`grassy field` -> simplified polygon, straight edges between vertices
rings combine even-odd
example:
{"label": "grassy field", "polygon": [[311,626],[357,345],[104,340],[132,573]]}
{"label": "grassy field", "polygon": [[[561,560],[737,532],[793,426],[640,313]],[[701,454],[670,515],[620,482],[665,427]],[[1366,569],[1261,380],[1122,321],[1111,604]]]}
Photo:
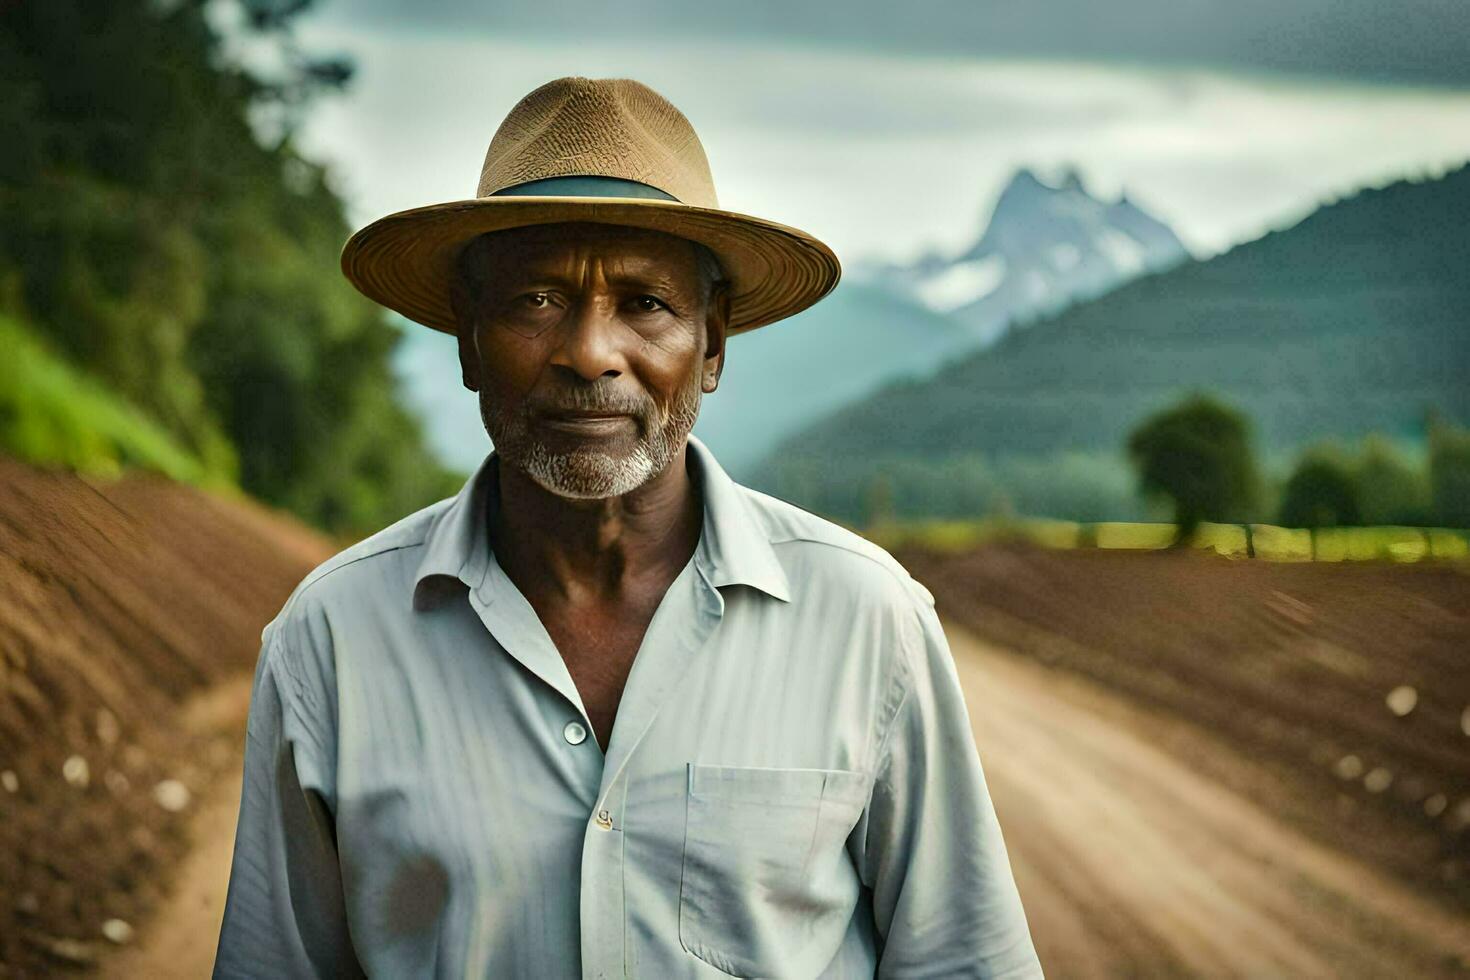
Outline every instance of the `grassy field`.
{"label": "grassy field", "polygon": [[[1253,557],[1272,561],[1419,560],[1426,558],[1470,558],[1470,530],[1386,526],[1319,529],[1314,539],[1311,531],[1260,524],[1249,525],[1249,545],[1246,525],[1204,523],[1193,541],[1193,547],[1211,550],[1228,557]],[[1166,548],[1176,532],[1173,524],[1109,522],[1089,523],[1023,518],[1002,520],[943,520],[876,525],[861,530],[866,536],[887,549],[918,547],[941,552],[962,552],[995,540],[1023,539],[1048,548],[1065,549],[1082,548],[1152,550]]]}

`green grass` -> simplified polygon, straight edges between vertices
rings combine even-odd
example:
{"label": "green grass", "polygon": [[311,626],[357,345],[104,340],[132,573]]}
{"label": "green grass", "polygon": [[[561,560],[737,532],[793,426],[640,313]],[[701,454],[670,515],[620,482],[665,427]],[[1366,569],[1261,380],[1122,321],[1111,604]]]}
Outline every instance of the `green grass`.
{"label": "green grass", "polygon": [[76,369],[15,318],[0,316],[0,451],[39,466],[66,468],[86,475],[115,478],[129,467],[156,471],[181,482],[221,489],[231,486],[228,476],[212,471],[147,415],[95,379]]}
{"label": "green grass", "polygon": [[[939,520],[889,523],[864,529],[863,534],[884,548],[921,547],[940,552],[962,552],[998,539],[1024,539],[1044,547],[1065,549],[1086,547],[1127,550],[1155,550],[1167,547],[1175,533],[1174,524],[1158,523],[1099,522],[1094,524],[1026,518],[1007,519]],[[1373,560],[1416,561],[1428,557],[1465,559],[1470,556],[1470,531],[1442,528],[1386,527],[1321,528],[1316,535],[1316,561]],[[1313,561],[1312,535],[1306,530],[1255,524],[1250,526],[1256,559],[1280,561]],[[1243,525],[1204,523],[1191,545],[1240,559],[1249,556],[1246,531]]]}

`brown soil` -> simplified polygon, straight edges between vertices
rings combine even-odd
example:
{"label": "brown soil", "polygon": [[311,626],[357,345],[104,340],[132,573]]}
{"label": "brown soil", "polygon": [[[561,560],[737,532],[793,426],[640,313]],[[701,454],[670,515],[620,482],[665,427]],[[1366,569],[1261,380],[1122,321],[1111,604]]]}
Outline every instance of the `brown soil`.
{"label": "brown soil", "polygon": [[214,693],[222,683],[247,684],[258,652],[260,631],[304,573],[337,547],[285,517],[243,500],[226,500],[144,474],[104,483],[43,471],[0,456],[0,813],[0,976],[29,977],[92,964],[111,947],[102,924],[117,918],[136,931],[163,898],[172,869],[188,847],[186,828],[200,798],[237,767],[243,713],[218,710]]}
{"label": "brown soil", "polygon": [[[1060,675],[1084,678],[1120,697],[1134,708],[1119,724],[1150,718],[1148,738],[1220,786],[1246,797],[1313,840],[1357,858],[1461,916],[1470,916],[1470,739],[1462,727],[1470,702],[1470,565],[1463,563],[1274,563],[1192,552],[1050,551],[1016,542],[953,557],[907,551],[897,557],[932,590],[947,619]],[[1414,689],[1412,709],[1401,715],[1390,708],[1389,693],[1402,686]]]}
{"label": "brown soil", "polygon": [[[1171,733],[1167,721],[1085,678],[990,644],[950,620],[946,626],[993,798],[1039,957],[1048,976],[1070,978],[1135,977],[1462,977],[1470,975],[1470,932],[1463,919],[1350,853],[1317,842],[1280,819],[1265,801],[1235,791],[1160,745]],[[1208,751],[1219,767],[1250,769],[1251,762],[1229,746],[1194,729],[1194,746]]]}
{"label": "brown soil", "polygon": [[[1460,728],[1470,697],[1470,569],[1463,565],[1280,565],[1192,553],[1056,552],[1005,544],[962,556],[898,555],[938,596],[1037,947],[1050,976],[1470,976],[1470,740]],[[225,501],[146,476],[100,486],[0,460],[0,945],[0,977],[32,977],[101,965],[105,976],[203,977],[212,965],[238,805],[243,724],[261,628],[308,569],[340,547],[246,501]],[[190,792],[182,810],[165,809],[156,787],[173,779]],[[1389,710],[1388,692],[1411,685],[1417,700],[1405,715]],[[104,921],[126,921],[132,933],[120,947],[104,936]]]}

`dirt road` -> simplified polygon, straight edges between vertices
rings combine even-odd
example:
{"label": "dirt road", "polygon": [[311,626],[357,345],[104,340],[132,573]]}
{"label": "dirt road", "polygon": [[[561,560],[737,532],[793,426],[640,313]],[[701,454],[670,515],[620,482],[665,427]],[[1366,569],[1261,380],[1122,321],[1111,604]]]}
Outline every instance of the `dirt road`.
{"label": "dirt road", "polygon": [[990,646],[949,621],[946,626],[975,727],[976,736],[1039,953],[1049,976],[1072,978],[1134,976],[1264,977],[1446,977],[1470,975],[1470,930],[1466,923],[1360,863],[1298,835],[1248,799],[1229,793],[1153,745],[1149,734],[1161,722],[1091,684]]}
{"label": "dirt road", "polygon": [[198,733],[225,733],[235,755],[229,773],[199,804],[190,821],[191,849],[169,889],[168,898],[151,921],[140,928],[136,943],[105,960],[99,973],[106,980],[138,980],[142,978],[197,980],[211,976],[223,913],[241,793],[242,735],[249,704],[252,677],[244,674],[190,701],[185,710],[185,728]]}
{"label": "dirt road", "polygon": [[[1161,722],[1113,694],[985,643],[952,622],[945,624],[1037,947],[1049,976],[1073,978],[1135,976],[1264,977],[1470,976],[1470,931],[1464,922],[1347,856],[1308,841],[1248,799],[1226,791],[1153,745],[1149,735]],[[222,912],[239,790],[233,780],[202,804],[195,821],[196,848],[179,875],[166,910],[140,934],[137,945],[108,964],[104,977],[208,977]],[[223,717],[238,711],[248,692],[237,685],[220,693],[213,710]]]}

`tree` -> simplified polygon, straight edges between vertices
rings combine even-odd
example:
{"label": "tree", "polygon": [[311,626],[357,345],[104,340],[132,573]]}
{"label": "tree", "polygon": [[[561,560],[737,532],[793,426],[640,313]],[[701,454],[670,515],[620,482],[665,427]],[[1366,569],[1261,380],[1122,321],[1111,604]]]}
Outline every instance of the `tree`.
{"label": "tree", "polygon": [[1384,435],[1373,432],[1365,438],[1356,469],[1356,481],[1362,522],[1367,525],[1419,525],[1429,521],[1428,490],[1424,474],[1404,457]]}
{"label": "tree", "polygon": [[1259,496],[1259,478],[1252,449],[1249,422],[1240,412],[1204,393],[1195,393],[1177,405],[1148,418],[1135,429],[1127,441],[1127,452],[1136,472],[1141,494],[1164,497],[1173,503],[1177,530],[1172,546],[1187,545],[1202,521],[1234,522],[1248,520]]}
{"label": "tree", "polygon": [[1309,452],[1302,457],[1286,484],[1279,521],[1283,526],[1309,529],[1312,537],[1312,554],[1316,557],[1316,532],[1319,528],[1362,524],[1358,487],[1348,463],[1335,455],[1319,449]]}
{"label": "tree", "polygon": [[1429,430],[1429,478],[1434,519],[1442,526],[1470,528],[1470,430],[1437,419]]}
{"label": "tree", "polygon": [[[0,5],[0,310],[24,321],[74,363],[137,406],[213,470],[233,472],[246,490],[335,532],[365,533],[458,489],[463,481],[433,460],[417,422],[398,402],[390,358],[401,331],[339,275],[340,248],[351,230],[324,168],[301,156],[291,138],[300,114],[316,92],[340,87],[352,73],[346,62],[308,58],[295,43],[291,26],[312,0],[48,0]],[[205,7],[236,10],[248,39],[276,45],[270,75],[234,64]]]}

